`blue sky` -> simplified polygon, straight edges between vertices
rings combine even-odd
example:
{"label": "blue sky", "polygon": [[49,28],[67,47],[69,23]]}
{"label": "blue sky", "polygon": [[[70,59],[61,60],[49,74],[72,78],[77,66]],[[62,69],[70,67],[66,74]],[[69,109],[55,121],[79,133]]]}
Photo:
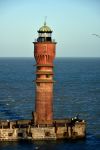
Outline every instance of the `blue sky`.
{"label": "blue sky", "polygon": [[33,57],[33,48],[34,48],[32,43],[37,36],[37,30],[43,25],[44,21],[44,17],[47,16],[47,25],[50,26],[53,31],[53,38],[57,41],[56,56],[59,57],[100,57],[100,38],[91,34],[96,34],[100,35],[100,0],[49,0],[51,1],[43,0],[0,0],[0,57]]}

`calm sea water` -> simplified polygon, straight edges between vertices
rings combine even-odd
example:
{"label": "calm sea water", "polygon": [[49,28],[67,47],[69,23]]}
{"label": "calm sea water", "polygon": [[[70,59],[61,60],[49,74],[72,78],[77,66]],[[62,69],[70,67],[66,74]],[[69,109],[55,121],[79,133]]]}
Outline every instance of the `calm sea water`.
{"label": "calm sea water", "polygon": [[[79,114],[80,118],[87,120],[87,136],[85,140],[71,141],[64,140],[54,141],[41,141],[29,142],[25,141],[21,142],[0,142],[0,150],[33,150],[37,149],[42,150],[98,150],[100,149],[100,58],[57,58],[55,61],[55,66],[54,70],[55,74],[55,79],[56,83],[54,85],[54,118],[60,118],[73,117],[77,114]],[[15,120],[18,119],[31,119],[31,113],[34,108],[34,99],[35,95],[34,90],[34,83],[31,81],[34,80],[35,74],[34,75],[35,70],[34,66],[35,62],[33,58],[0,58],[0,119],[11,119]]]}

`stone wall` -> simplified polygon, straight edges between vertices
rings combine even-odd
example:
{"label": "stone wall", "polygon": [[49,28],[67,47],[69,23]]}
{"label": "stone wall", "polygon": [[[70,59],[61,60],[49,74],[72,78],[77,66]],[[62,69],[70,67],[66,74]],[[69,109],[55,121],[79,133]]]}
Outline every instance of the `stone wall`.
{"label": "stone wall", "polygon": [[[2,121],[0,127],[0,140],[8,140],[6,141],[20,140],[24,139],[29,140],[46,140],[53,139],[51,140],[60,139],[71,139],[84,138],[86,134],[86,123],[84,122],[76,122],[73,124],[57,124],[53,126],[45,127],[47,126],[34,126],[29,123],[32,121],[18,121],[6,122]],[[61,120],[60,123],[62,123]]]}

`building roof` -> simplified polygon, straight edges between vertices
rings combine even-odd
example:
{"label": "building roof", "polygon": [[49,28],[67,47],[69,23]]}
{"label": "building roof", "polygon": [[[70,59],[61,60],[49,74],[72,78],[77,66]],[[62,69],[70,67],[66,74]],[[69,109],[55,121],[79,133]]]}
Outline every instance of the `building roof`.
{"label": "building roof", "polygon": [[45,32],[44,33],[46,32],[49,33],[47,32],[51,33],[52,31],[49,26],[46,25],[46,22],[44,22],[44,25],[37,31],[40,33],[41,33]]}

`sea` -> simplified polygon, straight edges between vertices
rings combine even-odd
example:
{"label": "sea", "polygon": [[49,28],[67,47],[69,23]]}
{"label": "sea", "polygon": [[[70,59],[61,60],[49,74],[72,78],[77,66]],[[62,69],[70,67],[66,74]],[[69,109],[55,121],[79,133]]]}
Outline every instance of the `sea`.
{"label": "sea", "polygon": [[[53,104],[54,118],[72,118],[79,114],[79,118],[85,120],[87,124],[86,127],[86,138],[81,140],[69,140],[43,141],[28,141],[6,142],[0,142],[0,150],[100,150],[100,58],[56,58],[54,62],[54,81],[55,79],[54,88],[54,100]],[[0,58],[0,120],[7,120],[28,119],[32,119],[32,111],[34,111],[35,101],[35,84],[33,81],[35,78],[35,72],[36,66],[34,66],[36,63],[34,58]]]}

